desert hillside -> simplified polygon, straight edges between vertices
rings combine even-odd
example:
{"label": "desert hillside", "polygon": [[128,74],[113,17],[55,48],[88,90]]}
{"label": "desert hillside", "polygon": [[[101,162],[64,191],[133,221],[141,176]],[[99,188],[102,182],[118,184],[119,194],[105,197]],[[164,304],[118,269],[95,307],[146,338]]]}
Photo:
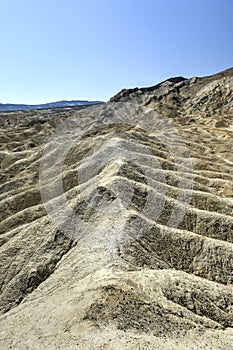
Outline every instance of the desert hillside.
{"label": "desert hillside", "polygon": [[172,78],[149,88],[124,89],[104,104],[82,108],[75,107],[0,113],[0,217],[0,350],[50,350],[159,349],[163,350],[188,349],[214,349],[231,350],[233,342],[233,286],[233,68],[208,77],[187,79],[182,77]]}

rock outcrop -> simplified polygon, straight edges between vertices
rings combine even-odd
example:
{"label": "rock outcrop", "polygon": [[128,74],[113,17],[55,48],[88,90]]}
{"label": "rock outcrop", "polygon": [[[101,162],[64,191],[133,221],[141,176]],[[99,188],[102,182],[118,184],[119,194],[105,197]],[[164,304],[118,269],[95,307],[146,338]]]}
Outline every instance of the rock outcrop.
{"label": "rock outcrop", "polygon": [[231,349],[233,341],[233,290],[232,286],[233,240],[233,68],[209,77],[185,79],[181,77],[172,78],[153,87],[123,90],[105,104],[83,109],[28,111],[0,113],[0,134],[1,138],[0,211],[0,349],[42,349],[151,349]]}

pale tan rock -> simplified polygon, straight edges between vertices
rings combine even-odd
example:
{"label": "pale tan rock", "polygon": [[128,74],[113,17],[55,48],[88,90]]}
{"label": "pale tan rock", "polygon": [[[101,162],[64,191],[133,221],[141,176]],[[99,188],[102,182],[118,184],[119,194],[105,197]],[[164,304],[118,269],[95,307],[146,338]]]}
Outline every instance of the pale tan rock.
{"label": "pale tan rock", "polygon": [[[233,249],[233,68],[210,77],[186,79],[178,77],[149,88],[123,90],[106,104],[80,110],[76,108],[6,113],[0,113],[1,160],[0,191],[0,349],[32,350],[87,349],[195,349],[233,349],[233,294],[232,281]],[[60,207],[58,168],[62,149],[72,140],[74,141],[64,157],[62,180],[68,206]],[[58,135],[44,154],[44,148],[55,129]],[[169,217],[175,222],[179,215],[182,220],[176,225],[169,224]],[[53,166],[45,167],[51,160],[55,160]],[[41,171],[48,183],[42,182]],[[64,138],[65,126],[68,137]],[[54,205],[57,210],[51,215]],[[53,198],[47,203],[46,198]]]}

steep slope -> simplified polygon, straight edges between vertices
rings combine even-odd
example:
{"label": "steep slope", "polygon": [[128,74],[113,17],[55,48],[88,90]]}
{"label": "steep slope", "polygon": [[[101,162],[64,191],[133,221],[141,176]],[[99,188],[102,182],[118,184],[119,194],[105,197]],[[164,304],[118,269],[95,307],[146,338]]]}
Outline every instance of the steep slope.
{"label": "steep slope", "polygon": [[127,349],[231,349],[233,340],[233,291],[232,287],[233,229],[233,68],[210,77],[186,79],[181,77],[173,78],[150,88],[123,90],[104,105],[89,107],[82,110],[30,111],[0,114],[1,151],[0,240],[0,313],[0,349],[121,349],[123,345]]}

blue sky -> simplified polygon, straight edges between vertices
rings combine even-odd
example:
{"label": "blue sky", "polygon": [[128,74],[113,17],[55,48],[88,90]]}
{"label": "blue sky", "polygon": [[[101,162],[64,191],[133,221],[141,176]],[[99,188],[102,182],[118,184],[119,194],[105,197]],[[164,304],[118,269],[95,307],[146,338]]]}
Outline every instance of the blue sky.
{"label": "blue sky", "polygon": [[153,85],[172,76],[181,75],[187,77],[208,75],[233,66],[233,0],[104,0],[0,0],[0,103],[39,103],[64,99],[107,100],[122,88]]}

